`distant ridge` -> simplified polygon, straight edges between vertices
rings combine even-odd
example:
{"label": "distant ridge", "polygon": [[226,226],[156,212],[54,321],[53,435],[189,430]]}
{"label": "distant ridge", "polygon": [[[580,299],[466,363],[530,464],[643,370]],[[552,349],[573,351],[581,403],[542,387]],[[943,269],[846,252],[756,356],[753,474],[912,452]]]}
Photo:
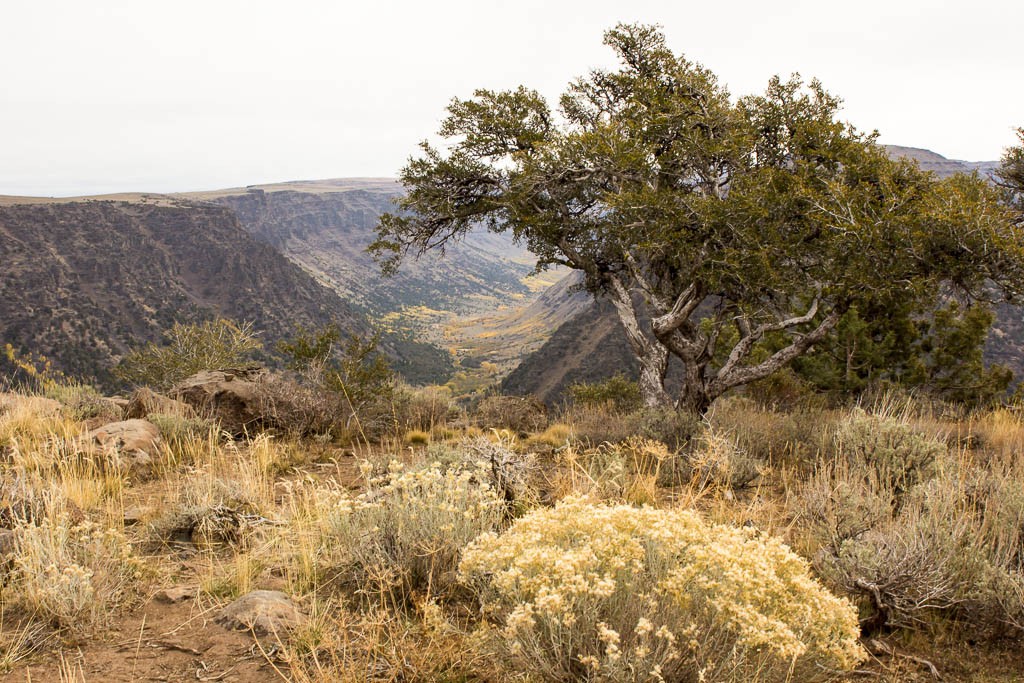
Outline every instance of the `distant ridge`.
{"label": "distant ridge", "polygon": [[999,161],[988,161],[972,162],[949,159],[939,154],[927,149],[893,145],[883,145],[890,157],[897,158],[906,158],[917,162],[922,169],[934,173],[940,177],[947,177],[956,173],[971,173],[975,170],[984,175],[988,175],[999,167]]}
{"label": "distant ridge", "polygon": [[[577,289],[572,274],[537,296],[525,282],[535,258],[506,235],[475,231],[442,255],[407,260],[396,278],[383,278],[366,250],[381,212],[391,211],[403,188],[395,178],[340,178],[291,181],[176,194],[122,193],[82,197],[0,197],[0,321],[0,341],[50,354],[60,367],[86,378],[109,379],[105,369],[132,345],[155,339],[173,320],[192,320],[218,315],[255,320],[270,342],[290,332],[295,323],[314,326],[334,317],[356,331],[370,330],[370,320],[391,330],[385,341],[388,353],[413,382],[442,381],[452,371],[450,353],[424,342],[427,329],[459,315],[470,321],[460,329],[506,349],[507,367],[532,348],[505,382],[506,391],[537,394],[553,402],[569,384],[631,370],[627,348],[616,318]],[[1002,307],[986,355],[1024,371],[1024,319],[1018,309]],[[927,149],[887,145],[889,155],[913,159],[923,168],[943,177],[959,172],[991,173],[999,163],[951,160]]]}
{"label": "distant ridge", "polygon": [[384,277],[366,248],[376,237],[374,229],[381,214],[395,210],[394,200],[402,195],[402,186],[394,179],[337,179],[288,183],[188,194],[188,198],[212,202],[230,208],[238,217],[243,228],[260,241],[274,247],[321,282],[371,316],[381,316],[417,307],[466,313],[488,310],[496,301],[528,291],[522,280],[532,269],[535,258],[505,236],[479,231],[450,246],[445,255],[430,252],[419,259],[408,259],[394,277]]}
{"label": "distant ridge", "polygon": [[[435,253],[406,263],[396,277],[386,279],[365,249],[375,237],[374,228],[381,213],[392,210],[403,189],[394,178],[349,178],[295,181],[179,194],[125,193],[78,197],[0,197],[0,238],[11,237],[0,249],[0,259],[17,265],[0,278],[0,342],[49,354],[62,370],[105,384],[110,381],[108,369],[129,347],[156,339],[173,322],[219,315],[258,322],[269,344],[291,332],[296,324],[315,328],[333,319],[363,335],[374,326],[384,328],[383,345],[397,368],[411,383],[442,382],[452,373],[452,358],[402,317],[407,309],[475,315],[533,295],[522,279],[533,269],[534,257],[505,236],[485,232],[469,235],[443,257]],[[262,285],[284,288],[281,293],[246,306],[247,291],[229,288],[238,273],[217,272],[218,260],[268,276]],[[144,274],[131,272],[132,263],[145,260],[132,245],[151,251],[155,238],[166,262],[147,268],[157,286],[147,287]],[[76,256],[87,251],[104,278],[77,286],[83,279]],[[153,235],[146,221],[171,215],[188,229]],[[315,312],[289,295],[313,288],[323,300]],[[124,226],[124,247],[108,240],[119,239],[108,227],[128,216],[145,216]],[[41,271],[59,271],[60,281],[46,286]],[[32,288],[16,292],[19,279],[32,281]],[[45,319],[51,305],[54,309],[59,325]],[[179,282],[182,272],[196,275]],[[156,318],[139,311],[157,310]],[[190,287],[197,278],[203,289]]]}

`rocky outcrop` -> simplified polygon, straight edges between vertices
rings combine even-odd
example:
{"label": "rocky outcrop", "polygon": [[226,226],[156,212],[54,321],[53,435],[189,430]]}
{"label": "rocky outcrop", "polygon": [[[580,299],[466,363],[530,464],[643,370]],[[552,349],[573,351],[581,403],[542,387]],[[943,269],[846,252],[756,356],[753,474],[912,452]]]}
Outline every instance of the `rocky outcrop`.
{"label": "rocky outcrop", "polygon": [[100,449],[111,464],[120,469],[136,472],[148,471],[159,454],[160,434],[156,426],[146,420],[138,419],[132,419],[107,424],[88,433],[87,438],[91,447]]}
{"label": "rocky outcrop", "polygon": [[257,590],[244,595],[225,607],[216,619],[217,623],[228,629],[251,631],[258,635],[282,635],[306,622],[308,618],[295,605],[287,594],[277,591]]}
{"label": "rocky outcrop", "polygon": [[237,435],[272,426],[271,421],[263,412],[259,386],[266,376],[266,371],[260,368],[201,371],[174,386],[169,393],[171,397],[190,406],[200,415],[219,421],[222,429],[232,434]]}
{"label": "rocky outcrop", "polygon": [[168,397],[144,387],[136,390],[128,400],[124,410],[125,419],[142,419],[151,414],[163,414],[189,418],[196,416],[195,410],[188,404]]}

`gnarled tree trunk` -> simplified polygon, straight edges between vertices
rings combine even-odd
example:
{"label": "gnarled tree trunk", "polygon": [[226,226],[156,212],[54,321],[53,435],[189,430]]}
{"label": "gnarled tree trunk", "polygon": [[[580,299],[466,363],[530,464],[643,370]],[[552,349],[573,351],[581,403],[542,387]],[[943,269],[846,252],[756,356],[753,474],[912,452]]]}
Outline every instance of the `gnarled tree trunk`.
{"label": "gnarled tree trunk", "polygon": [[608,278],[611,285],[610,298],[625,332],[628,342],[640,364],[639,387],[642,401],[645,407],[652,408],[670,407],[674,403],[664,387],[669,355],[668,349],[658,341],[647,336],[641,328],[630,293],[617,277]]}

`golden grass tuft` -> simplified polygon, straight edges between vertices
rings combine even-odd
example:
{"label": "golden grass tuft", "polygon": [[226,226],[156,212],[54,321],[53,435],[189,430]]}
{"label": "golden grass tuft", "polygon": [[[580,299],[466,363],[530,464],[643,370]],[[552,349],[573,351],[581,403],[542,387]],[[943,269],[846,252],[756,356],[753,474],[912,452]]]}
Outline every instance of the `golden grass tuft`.
{"label": "golden grass tuft", "polygon": [[431,439],[431,436],[429,432],[417,429],[413,429],[406,432],[404,436],[404,442],[409,445],[425,445],[429,443]]}
{"label": "golden grass tuft", "polygon": [[559,448],[563,447],[573,439],[573,429],[569,425],[562,423],[556,423],[549,426],[541,433],[530,436],[525,442],[525,446],[535,448],[539,446],[547,446],[551,448]]}

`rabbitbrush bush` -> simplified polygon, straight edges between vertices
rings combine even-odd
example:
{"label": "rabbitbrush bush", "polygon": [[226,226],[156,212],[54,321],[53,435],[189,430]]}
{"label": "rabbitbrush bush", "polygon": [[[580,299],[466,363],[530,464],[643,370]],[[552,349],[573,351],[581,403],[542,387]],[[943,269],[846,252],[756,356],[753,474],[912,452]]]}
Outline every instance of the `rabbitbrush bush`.
{"label": "rabbitbrush bush", "polygon": [[848,601],[832,595],[810,576],[808,564],[775,538],[762,536],[755,530],[707,524],[693,511],[596,504],[569,497],[553,508],[538,510],[518,520],[503,534],[485,533],[464,551],[459,578],[477,591],[484,608],[500,626],[500,637],[493,640],[503,651],[510,669],[529,670],[545,681],[746,681],[782,679],[807,680],[824,671],[850,669],[862,659],[856,611]]}
{"label": "rabbitbrush bush", "polygon": [[114,528],[102,528],[89,521],[75,522],[58,504],[49,504],[51,510],[37,521],[21,521],[14,529],[17,541],[17,551],[14,556],[9,588],[26,608],[48,620],[55,626],[81,633],[88,632],[111,618],[114,609],[128,599],[138,574],[138,564],[122,531]]}

